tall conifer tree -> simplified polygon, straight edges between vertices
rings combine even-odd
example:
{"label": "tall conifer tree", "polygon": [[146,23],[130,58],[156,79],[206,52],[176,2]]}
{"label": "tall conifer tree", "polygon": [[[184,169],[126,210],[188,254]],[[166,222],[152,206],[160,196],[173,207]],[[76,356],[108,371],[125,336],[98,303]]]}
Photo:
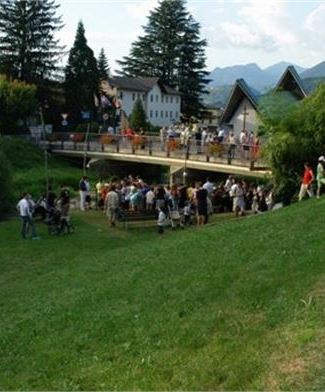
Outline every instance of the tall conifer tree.
{"label": "tall conifer tree", "polygon": [[58,69],[57,65],[63,49],[54,37],[55,32],[62,28],[61,16],[56,15],[59,5],[56,4],[56,0],[0,0],[0,72],[5,73],[7,76],[29,82],[37,83],[43,80],[54,76]]}
{"label": "tall conifer tree", "polygon": [[80,121],[81,111],[89,111],[94,113],[95,105],[94,97],[98,93],[99,85],[99,77],[97,63],[93,50],[87,45],[87,41],[85,35],[85,30],[82,22],[80,21],[78,25],[75,40],[73,46],[70,51],[67,65],[65,69],[65,89],[67,109],[75,121]]}
{"label": "tall conifer tree", "polygon": [[186,10],[185,5],[185,0],[161,0],[158,7],[150,13],[147,24],[144,28],[144,35],[132,44],[130,54],[118,62],[122,69],[119,73],[125,76],[143,77],[148,76],[160,77],[163,82],[173,87],[178,87],[182,93],[182,112],[186,117],[198,116],[201,108],[201,95],[205,90],[205,86],[208,81],[206,78],[208,74],[205,70],[205,48],[207,44],[205,40],[200,38],[200,26]]}
{"label": "tall conifer tree", "polygon": [[105,80],[108,79],[110,72],[108,61],[103,48],[102,48],[99,54],[98,61],[98,69],[99,77],[101,80]]}

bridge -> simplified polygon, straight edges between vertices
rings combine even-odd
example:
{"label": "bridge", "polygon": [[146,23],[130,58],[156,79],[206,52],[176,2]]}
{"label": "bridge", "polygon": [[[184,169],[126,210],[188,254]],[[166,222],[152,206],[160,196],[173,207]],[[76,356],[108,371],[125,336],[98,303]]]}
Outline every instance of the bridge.
{"label": "bridge", "polygon": [[76,133],[70,134],[58,133],[49,135],[46,141],[40,141],[39,145],[55,154],[64,156],[86,158],[89,164],[98,160],[108,160],[168,166],[170,170],[170,178],[172,183],[174,176],[180,173],[186,176],[186,170],[192,169],[252,177],[264,178],[272,173],[264,165],[260,155],[259,146],[245,145],[232,145],[220,142],[212,142],[203,144],[190,139],[185,144],[181,139],[176,137],[162,140],[158,135],[138,135],[128,136],[101,134],[88,134]]}

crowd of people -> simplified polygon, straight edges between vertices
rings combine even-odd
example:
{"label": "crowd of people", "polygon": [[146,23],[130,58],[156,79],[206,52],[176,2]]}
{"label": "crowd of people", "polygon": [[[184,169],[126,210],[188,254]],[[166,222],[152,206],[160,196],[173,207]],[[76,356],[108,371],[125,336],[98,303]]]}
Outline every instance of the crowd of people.
{"label": "crowd of people", "polygon": [[[244,129],[237,135],[233,132],[220,127],[215,131],[210,130],[197,124],[177,124],[164,127],[159,130],[159,142],[161,150],[176,149],[181,149],[195,147],[195,153],[199,154],[208,152],[207,147],[222,147],[222,151],[226,153],[229,164],[234,159],[258,160],[260,153],[260,138],[256,133]],[[145,149],[148,140],[148,136],[143,128],[136,130],[130,127],[121,130],[120,136],[125,140],[128,140],[138,147]]]}
{"label": "crowd of people", "polygon": [[[204,183],[199,181],[186,185],[157,185],[149,184],[140,178],[129,175],[121,180],[106,182],[99,180],[93,189],[87,176],[83,176],[79,182],[80,210],[85,211],[93,208],[103,211],[107,216],[110,225],[114,227],[122,214],[130,212],[141,214],[148,214],[157,219],[158,232],[163,233],[166,227],[171,226],[172,229],[181,228],[191,225],[201,226],[209,222],[209,218],[213,213],[232,212],[237,216],[242,216],[248,213],[262,213],[272,209],[274,205],[273,188],[236,178],[231,175],[223,182],[213,183],[209,177]],[[73,227],[70,221],[70,192],[68,187],[63,183],[57,196],[49,186],[46,193],[35,203],[30,194],[24,193],[16,206],[22,221],[21,232],[22,238],[26,239],[30,231],[33,239],[39,239],[33,217],[37,215],[54,230],[54,234],[67,233],[73,232]],[[314,198],[314,183],[316,179],[316,197],[320,197],[322,188],[325,184],[325,156],[320,156],[318,160],[316,177],[310,164],[305,162],[304,172],[298,197],[299,202],[307,195]]]}
{"label": "crowd of people", "polygon": [[[234,212],[236,216],[243,216],[248,211],[255,213],[260,213],[271,209],[273,205],[273,195],[271,190],[263,186],[249,183],[231,176],[223,183],[215,184],[208,178],[203,182],[198,181],[187,186],[183,184],[177,185],[150,185],[138,177],[129,176],[119,181],[105,183],[101,180],[95,185],[95,208],[103,210],[107,215],[111,226],[115,226],[120,213],[127,211],[157,215],[159,232],[163,232],[163,228],[170,225],[174,229],[178,227],[184,228],[185,226],[195,224],[199,226],[208,223],[210,215],[215,212]],[[80,182],[80,210],[88,209],[84,203],[83,185],[84,177]]]}

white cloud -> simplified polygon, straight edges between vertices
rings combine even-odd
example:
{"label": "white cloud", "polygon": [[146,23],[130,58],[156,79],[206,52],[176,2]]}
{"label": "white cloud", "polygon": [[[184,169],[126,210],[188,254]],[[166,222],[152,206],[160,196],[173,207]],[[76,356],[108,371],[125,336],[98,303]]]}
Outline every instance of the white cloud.
{"label": "white cloud", "polygon": [[268,36],[256,30],[251,29],[247,24],[239,23],[225,22],[220,25],[223,35],[223,39],[231,45],[231,46],[243,48],[261,49],[274,50],[275,48],[275,44],[273,40]]}
{"label": "white cloud", "polygon": [[142,20],[146,18],[149,14],[151,10],[152,10],[158,6],[158,0],[141,0],[143,1],[138,1],[126,5],[125,8],[127,12],[131,17]]}
{"label": "white cloud", "polygon": [[316,8],[308,14],[305,20],[304,24],[306,29],[312,33],[325,35],[325,4],[323,3]]}
{"label": "white cloud", "polygon": [[254,26],[263,35],[273,41],[275,46],[280,47],[284,45],[292,45],[298,43],[297,37],[291,25],[291,22],[287,8],[287,3],[278,1],[266,1],[252,0],[240,10],[240,14],[246,19],[249,24]]}

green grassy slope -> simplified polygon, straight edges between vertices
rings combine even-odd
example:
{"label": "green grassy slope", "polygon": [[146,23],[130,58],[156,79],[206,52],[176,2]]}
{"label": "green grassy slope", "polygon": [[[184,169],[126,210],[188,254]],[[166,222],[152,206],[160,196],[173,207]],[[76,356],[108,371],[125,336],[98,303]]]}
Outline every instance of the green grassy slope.
{"label": "green grassy slope", "polygon": [[42,239],[38,241],[19,241],[19,221],[0,223],[1,270],[0,279],[0,389],[49,390],[176,390],[259,390],[263,389],[308,390],[325,388],[325,255],[324,232],[325,199],[305,202],[274,213],[177,233],[168,232],[160,239],[153,228],[112,231],[106,228],[103,215],[94,213],[75,216],[76,233],[62,238],[48,237],[40,226]]}
{"label": "green grassy slope", "polygon": [[[11,167],[13,182],[13,195],[17,200],[22,192],[27,191],[31,193],[34,197],[38,197],[45,191],[46,185],[46,175],[44,161],[44,152],[38,148],[34,144],[19,138],[7,138],[1,140],[1,148],[8,158]],[[75,166],[61,158],[48,154],[48,171],[50,182],[55,190],[63,183],[66,183],[73,188],[77,188],[82,171],[79,167]]]}

